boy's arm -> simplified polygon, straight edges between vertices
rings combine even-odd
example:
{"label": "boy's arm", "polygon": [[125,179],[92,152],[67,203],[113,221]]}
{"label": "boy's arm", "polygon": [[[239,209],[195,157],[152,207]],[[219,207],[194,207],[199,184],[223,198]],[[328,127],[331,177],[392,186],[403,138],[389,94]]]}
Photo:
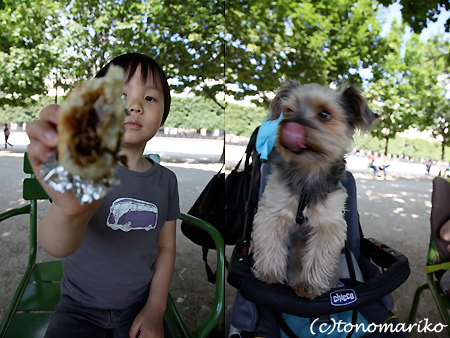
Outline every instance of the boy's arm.
{"label": "boy's arm", "polygon": [[158,236],[158,248],[159,252],[154,264],[154,273],[150,288],[150,293],[146,304],[134,321],[130,331],[130,338],[136,338],[139,331],[140,333],[139,338],[156,337],[164,337],[163,326],[163,316],[165,309],[175,260],[176,250],[176,220],[165,222]]}
{"label": "boy's arm", "polygon": [[56,203],[54,198],[48,213],[39,225],[37,234],[39,243],[47,253],[57,258],[62,258],[73,254],[80,246],[84,238],[87,225],[90,219],[94,214],[103,200],[96,201],[88,205],[84,205],[84,210],[79,214],[74,215],[66,210]]}
{"label": "boy's arm", "polygon": [[47,215],[38,227],[38,239],[42,247],[51,255],[59,258],[67,256],[76,251],[82,242],[87,224],[102,202],[101,200],[90,204],[85,204],[81,205],[72,193],[61,193],[56,191],[47,184],[43,182],[40,173],[40,169],[43,163],[53,151],[57,143],[57,133],[56,128],[58,121],[58,110],[59,106],[53,105],[45,108],[41,111],[39,119],[34,121],[27,126],[27,132],[30,142],[27,150],[29,161],[38,180],[53,202]]}
{"label": "boy's arm", "polygon": [[448,241],[450,241],[450,220],[449,220],[441,227],[440,232],[440,237],[445,240]]}

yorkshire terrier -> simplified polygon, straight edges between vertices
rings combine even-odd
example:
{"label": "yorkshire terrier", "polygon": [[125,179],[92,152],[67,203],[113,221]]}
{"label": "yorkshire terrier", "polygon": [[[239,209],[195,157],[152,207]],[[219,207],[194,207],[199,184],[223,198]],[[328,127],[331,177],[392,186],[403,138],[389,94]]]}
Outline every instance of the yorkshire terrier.
{"label": "yorkshire terrier", "polygon": [[255,217],[252,236],[253,242],[254,274],[260,280],[269,284],[276,283],[285,283],[292,287],[297,295],[312,299],[336,287],[339,280],[339,257],[345,243],[347,226],[344,217],[344,209],[347,194],[340,182],[345,176],[346,165],[345,156],[352,144],[354,132],[358,129],[364,131],[368,129],[376,117],[359,91],[352,86],[337,90],[315,84],[300,85],[294,81],[289,81],[278,93],[270,105],[268,120],[278,120],[282,114],[278,127],[275,145],[276,151],[272,160],[273,172],[269,177]]}

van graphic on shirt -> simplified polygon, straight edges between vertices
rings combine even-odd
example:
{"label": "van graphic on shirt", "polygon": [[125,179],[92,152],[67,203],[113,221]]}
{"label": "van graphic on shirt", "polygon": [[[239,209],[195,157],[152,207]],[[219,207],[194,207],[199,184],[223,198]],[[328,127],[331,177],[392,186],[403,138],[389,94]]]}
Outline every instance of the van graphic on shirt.
{"label": "van graphic on shirt", "polygon": [[157,206],[149,202],[128,198],[119,198],[112,203],[107,221],[107,226],[114,230],[121,230],[127,232],[131,230],[144,230],[148,231],[156,228],[158,216],[158,211]]}

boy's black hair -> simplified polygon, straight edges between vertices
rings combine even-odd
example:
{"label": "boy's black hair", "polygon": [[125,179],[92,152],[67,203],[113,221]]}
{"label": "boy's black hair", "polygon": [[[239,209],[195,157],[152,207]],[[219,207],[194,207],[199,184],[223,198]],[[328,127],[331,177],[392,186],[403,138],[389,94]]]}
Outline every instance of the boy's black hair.
{"label": "boy's black hair", "polygon": [[117,57],[112,60],[97,73],[96,78],[105,76],[108,69],[111,64],[117,65],[123,68],[127,77],[124,83],[128,83],[134,75],[139,65],[141,69],[141,81],[145,84],[150,74],[152,75],[154,84],[159,85],[164,97],[164,110],[161,125],[163,125],[169,113],[171,100],[170,89],[165,73],[155,60],[147,55],[136,53],[128,53]]}

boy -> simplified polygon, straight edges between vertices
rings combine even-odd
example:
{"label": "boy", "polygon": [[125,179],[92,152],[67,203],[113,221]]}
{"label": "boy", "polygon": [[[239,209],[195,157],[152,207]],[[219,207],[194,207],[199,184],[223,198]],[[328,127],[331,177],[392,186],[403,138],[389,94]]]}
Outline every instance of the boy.
{"label": "boy", "polygon": [[[30,162],[36,175],[53,202],[47,215],[38,227],[38,239],[44,250],[56,257],[63,257],[64,277],[61,284],[61,300],[51,321],[45,337],[104,337],[108,334],[113,337],[172,337],[163,315],[175,259],[175,238],[176,220],[179,216],[178,190],[176,177],[171,171],[143,157],[145,145],[156,133],[167,117],[170,106],[170,91],[165,74],[153,59],[144,55],[131,53],[123,55],[114,59],[100,71],[97,77],[104,76],[110,64],[118,65],[125,70],[124,96],[127,100],[129,115],[125,117],[124,126],[125,130],[121,155],[127,155],[127,169],[120,162],[116,174],[122,183],[115,188],[102,200],[80,205],[72,193],[58,193],[42,181],[39,174],[40,167],[55,147],[57,140],[56,130],[58,106],[54,105],[43,109],[38,120],[29,125],[27,130],[30,141],[28,152]],[[113,229],[111,218],[115,209],[137,208],[135,223],[141,222],[147,213],[138,211],[156,210],[156,220],[152,230],[136,229]]]}

